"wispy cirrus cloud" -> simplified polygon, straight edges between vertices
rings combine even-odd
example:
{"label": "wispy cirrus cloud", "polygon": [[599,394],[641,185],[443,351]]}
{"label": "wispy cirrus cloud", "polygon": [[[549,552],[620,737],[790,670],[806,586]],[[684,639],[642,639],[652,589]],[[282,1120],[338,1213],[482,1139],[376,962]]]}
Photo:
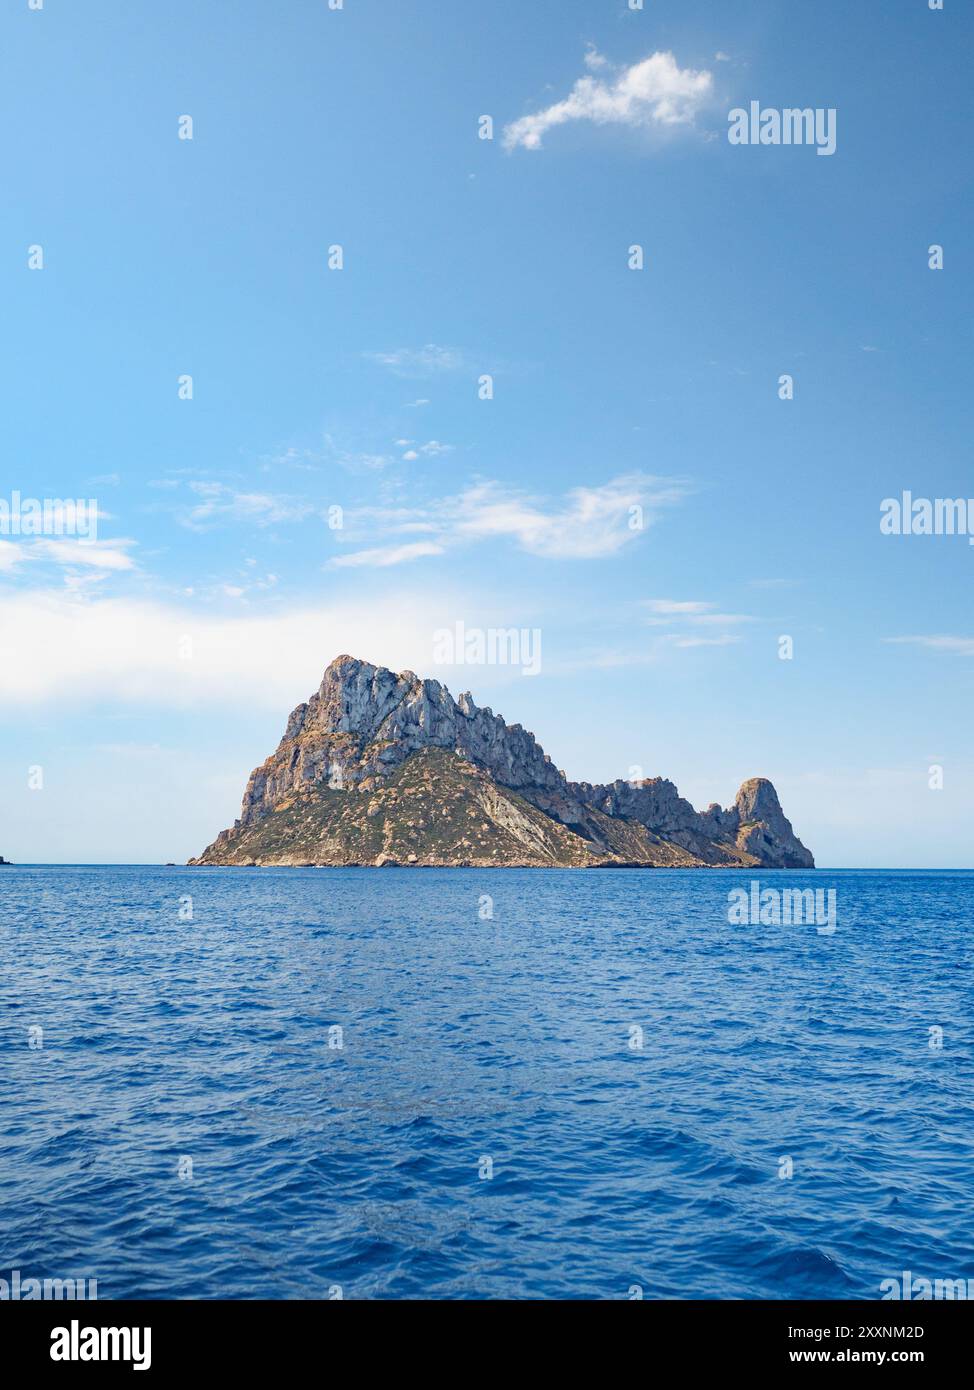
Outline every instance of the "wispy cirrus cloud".
{"label": "wispy cirrus cloud", "polygon": [[482,483],[464,494],[456,525],[459,535],[479,539],[509,536],[516,540],[522,549],[545,558],[591,559],[613,554],[632,543],[655,518],[662,507],[681,501],[687,493],[681,484],[632,472],[597,486],[581,486],[571,489],[562,500],[549,507],[516,493],[507,493],[495,483]]}
{"label": "wispy cirrus cloud", "polygon": [[715,603],[698,600],[677,600],[661,598],[640,600],[639,606],[648,614],[644,620],[648,625],[656,627],[683,628],[679,631],[669,631],[661,635],[661,641],[680,648],[687,648],[730,645],[741,641],[740,635],[732,630],[718,631],[714,636],[714,629],[732,629],[755,620],[749,615],[719,611]]}
{"label": "wispy cirrus cloud", "polygon": [[260,527],[303,520],[315,510],[314,505],[300,498],[255,491],[238,491],[222,483],[201,480],[188,483],[189,489],[199,500],[181,511],[180,522],[191,529],[202,529],[222,523],[245,522]]}
{"label": "wispy cirrus cloud", "polygon": [[337,557],[331,562],[337,567],[372,567],[385,568],[428,556],[441,555],[444,551],[444,547],[434,542],[412,542],[396,546],[380,547],[354,552],[347,555]]}
{"label": "wispy cirrus cloud", "polygon": [[715,625],[733,625],[755,621],[750,615],[721,612],[713,602],[693,600],[648,599],[639,601],[641,605],[650,615],[646,621],[655,625],[671,622],[675,620],[685,620],[696,624]]}
{"label": "wispy cirrus cloud", "polygon": [[[494,541],[510,541],[527,553],[546,559],[596,559],[614,555],[637,539],[665,507],[682,501],[689,491],[683,482],[634,473],[623,475],[601,485],[573,487],[560,499],[540,499],[493,481],[478,482],[459,494],[419,508],[364,509],[345,518],[352,533],[371,530],[396,541],[334,558],[332,565],[389,565],[439,554],[454,548]],[[402,537],[411,533],[428,537],[423,547],[403,544]]]}
{"label": "wispy cirrus cloud", "polygon": [[51,560],[65,567],[81,566],[114,571],[129,571],[135,568],[135,562],[129,551],[136,543],[132,540],[123,539],[110,541],[73,540],[38,540],[33,548],[41,558]]}
{"label": "wispy cirrus cloud", "polygon": [[641,601],[641,605],[658,618],[667,619],[678,617],[698,616],[707,612],[714,605],[701,601],[676,600],[664,599],[647,599]]}
{"label": "wispy cirrus cloud", "polygon": [[[456,348],[430,343],[418,348],[402,347],[390,351],[370,352],[364,354],[368,361],[387,368],[399,376],[421,378],[466,370],[467,362],[464,352]],[[428,404],[425,400],[413,404]]]}
{"label": "wispy cirrus cloud", "polygon": [[891,637],[883,639],[887,644],[909,644],[965,656],[974,656],[974,638],[947,634],[936,634],[934,635],[912,635]]}
{"label": "wispy cirrus cloud", "polygon": [[669,634],[664,640],[681,649],[686,649],[704,647],[720,647],[734,644],[740,642],[741,638],[735,634],[724,633],[713,637],[696,636],[692,634]]}
{"label": "wispy cirrus cloud", "polygon": [[616,124],[631,127],[669,127],[691,124],[697,112],[714,92],[711,72],[680,68],[672,52],[659,51],[628,67],[615,67],[593,48],[584,57],[590,73],[578,79],[567,97],[541,110],[509,123],[503,130],[503,144],[508,151],[520,146],[531,151],[540,149],[545,135],[552,129],[570,122],[588,121],[598,125]]}
{"label": "wispy cirrus cloud", "polygon": [[111,541],[100,541],[81,538],[63,539],[38,538],[18,543],[0,541],[0,573],[12,573],[21,565],[45,562],[57,565],[66,570],[97,570],[105,572],[132,571],[137,567],[130,552],[137,542],[124,538]]}

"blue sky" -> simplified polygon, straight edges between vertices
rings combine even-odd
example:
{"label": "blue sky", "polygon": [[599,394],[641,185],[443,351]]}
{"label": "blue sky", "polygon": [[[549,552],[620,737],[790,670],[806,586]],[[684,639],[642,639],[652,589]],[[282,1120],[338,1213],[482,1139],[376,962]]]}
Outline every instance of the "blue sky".
{"label": "blue sky", "polygon": [[[300,0],[146,4],[23,0],[0,18],[5,195],[0,234],[2,497],[97,498],[98,543],[0,536],[0,853],[17,861],[181,861],[234,819],[247,775],[277,745],[286,717],[340,651],[438,678],[531,729],[570,777],[598,781],[642,771],[670,777],[695,804],[729,803],[745,776],[768,775],[821,866],[971,866],[972,550],[964,536],[881,536],[883,497],[974,497],[970,460],[970,12],[956,0],[796,4],[591,0],[434,4],[411,0]],[[541,629],[543,670],[433,665],[434,632],[454,624]],[[765,107],[835,108],[837,149],[729,144],[728,112],[755,99]],[[944,246],[944,270],[928,269],[929,245]],[[778,399],[781,375],[794,377],[794,400]],[[43,270],[28,269],[28,247],[43,247]],[[193,140],[177,138],[182,115],[193,116]],[[928,787],[932,763],[943,766],[943,790]],[[780,636],[793,638],[793,660],[778,659]],[[492,116],[494,139],[477,138],[481,116]],[[633,244],[644,247],[644,269],[628,268]],[[556,120],[572,92],[575,119]]]}

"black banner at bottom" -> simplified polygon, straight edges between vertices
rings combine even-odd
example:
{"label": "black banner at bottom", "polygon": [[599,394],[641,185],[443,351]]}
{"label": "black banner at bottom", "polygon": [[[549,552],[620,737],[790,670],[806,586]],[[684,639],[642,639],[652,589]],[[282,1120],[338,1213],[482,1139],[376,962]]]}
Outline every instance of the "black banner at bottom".
{"label": "black banner at bottom", "polygon": [[[488,1369],[494,1347],[498,1365],[510,1367],[511,1346],[497,1336],[509,1328],[523,1335],[559,1336],[565,1349],[578,1348],[579,1339],[612,1337],[613,1360],[626,1348],[628,1337],[639,1337],[632,1350],[645,1362],[650,1337],[653,1364],[665,1357],[685,1369],[744,1373],[758,1369],[780,1372],[791,1365],[954,1368],[969,1356],[971,1319],[966,1301],[922,1302],[673,1302],[645,1300],[639,1307],[591,1306],[592,1323],[579,1322],[579,1302],[457,1304],[405,1301],[396,1303],[243,1301],[239,1302],[0,1302],[0,1334],[5,1374],[31,1375],[52,1367],[66,1380],[76,1373],[146,1374],[169,1378],[182,1371],[256,1374],[282,1370],[320,1372],[333,1364],[337,1337],[402,1331],[409,1341],[384,1342],[403,1370],[402,1346],[415,1346],[416,1333],[461,1332],[472,1339],[470,1347],[477,1371]],[[370,1339],[366,1347],[374,1372],[376,1344]],[[426,1360],[436,1355],[436,1341],[426,1344]]]}

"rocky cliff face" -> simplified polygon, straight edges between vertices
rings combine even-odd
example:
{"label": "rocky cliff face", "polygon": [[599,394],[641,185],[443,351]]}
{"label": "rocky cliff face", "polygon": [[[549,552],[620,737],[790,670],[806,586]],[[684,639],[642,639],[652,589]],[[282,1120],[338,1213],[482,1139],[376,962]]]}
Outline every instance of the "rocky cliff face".
{"label": "rocky cliff face", "polygon": [[292,712],[279,747],[249,778],[240,819],[191,864],[370,864],[379,863],[582,866],[613,865],[760,865],[768,867],[814,867],[812,856],[794,835],[769,781],[753,778],[742,785],[733,807],[696,812],[671,782],[659,778],[599,785],[569,782],[529,732],[476,705],[468,692],[456,699],[439,683],[342,656],[328,666],[317,693]]}

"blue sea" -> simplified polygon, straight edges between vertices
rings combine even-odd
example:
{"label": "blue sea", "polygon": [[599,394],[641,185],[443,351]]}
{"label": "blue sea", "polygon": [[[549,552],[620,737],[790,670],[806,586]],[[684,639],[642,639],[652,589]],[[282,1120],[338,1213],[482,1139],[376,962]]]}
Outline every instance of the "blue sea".
{"label": "blue sea", "polygon": [[[974,1278],[974,1081],[971,974],[974,873],[344,869],[0,868],[0,1277],[97,1278],[98,1298],[680,1298],[876,1298],[888,1277]],[[836,888],[837,929],[728,923],[728,891],[756,879],[764,886]]]}

